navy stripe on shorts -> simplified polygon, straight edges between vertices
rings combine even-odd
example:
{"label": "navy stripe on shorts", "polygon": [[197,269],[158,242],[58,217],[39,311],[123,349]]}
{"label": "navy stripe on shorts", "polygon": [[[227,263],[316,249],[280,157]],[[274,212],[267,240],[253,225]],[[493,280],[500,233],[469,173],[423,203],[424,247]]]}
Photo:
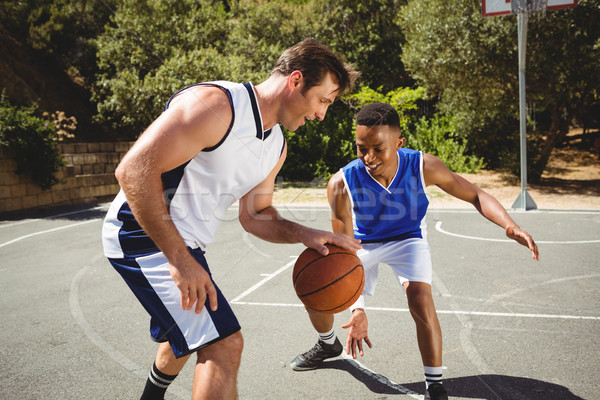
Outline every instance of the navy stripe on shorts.
{"label": "navy stripe on shorts", "polygon": [[[241,329],[238,321],[230,306],[217,285],[213,282],[217,292],[218,308],[215,312],[210,309],[208,297],[200,314],[196,314],[193,306],[191,310],[182,310],[180,293],[170,275],[168,262],[163,253],[159,252],[151,255],[135,258],[117,259],[109,258],[110,262],[122,277],[151,317],[150,329],[151,337],[158,342],[169,342],[174,353],[177,358],[185,356],[225,338]],[[194,257],[211,276],[210,271],[202,249],[188,249]]]}

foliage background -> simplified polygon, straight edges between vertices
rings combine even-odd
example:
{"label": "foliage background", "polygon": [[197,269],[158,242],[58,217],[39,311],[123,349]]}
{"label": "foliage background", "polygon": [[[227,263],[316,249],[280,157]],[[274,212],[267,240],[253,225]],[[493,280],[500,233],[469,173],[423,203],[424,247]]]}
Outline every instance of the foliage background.
{"label": "foliage background", "polygon": [[[368,101],[385,101],[395,106],[403,117],[403,127],[409,146],[437,155],[454,171],[473,172],[486,165],[518,172],[518,94],[517,25],[515,16],[482,18],[479,0],[344,0],[325,2],[314,0],[235,1],[185,0],[34,0],[26,1],[0,1],[0,45],[11,49],[0,67],[6,73],[0,79],[10,103],[3,99],[5,108],[19,106],[31,113],[63,111],[78,118],[75,140],[133,140],[158,116],[170,94],[194,82],[223,79],[258,83],[267,77],[273,64],[283,50],[306,37],[314,37],[345,57],[363,73],[356,92],[331,107],[324,122],[306,124],[296,132],[286,132],[290,153],[281,175],[287,180],[308,180],[329,175],[354,157],[353,128],[354,113]],[[584,127],[584,143],[589,144],[598,135],[600,108],[600,0],[580,0],[577,7],[530,17],[527,50],[528,148],[532,181],[539,179],[553,147],[563,144],[570,126]],[[40,83],[19,89],[14,82],[35,82],[10,56],[17,49],[32,68],[39,63]],[[61,74],[69,81],[52,87]],[[28,127],[18,135],[30,135]],[[56,101],[44,101],[56,94]],[[31,144],[30,151],[42,150]]]}

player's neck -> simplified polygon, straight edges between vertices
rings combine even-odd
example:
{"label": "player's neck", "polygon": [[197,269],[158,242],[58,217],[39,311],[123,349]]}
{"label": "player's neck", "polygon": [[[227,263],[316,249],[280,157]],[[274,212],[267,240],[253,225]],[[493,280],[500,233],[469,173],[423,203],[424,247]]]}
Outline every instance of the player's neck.
{"label": "player's neck", "polygon": [[278,123],[279,110],[281,106],[281,97],[285,87],[286,77],[276,75],[272,75],[266,80],[254,87],[259,107],[261,112],[261,116],[263,123],[263,130],[268,130]]}

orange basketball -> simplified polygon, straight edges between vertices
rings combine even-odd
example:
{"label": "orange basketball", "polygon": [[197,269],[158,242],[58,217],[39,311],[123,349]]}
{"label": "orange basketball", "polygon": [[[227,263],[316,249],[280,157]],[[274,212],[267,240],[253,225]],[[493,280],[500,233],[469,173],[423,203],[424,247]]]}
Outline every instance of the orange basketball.
{"label": "orange basketball", "polygon": [[301,253],[296,262],[293,271],[293,283],[297,295],[306,307],[319,312],[331,314],[337,313],[345,310],[353,304],[361,294],[364,286],[364,271],[361,261],[354,253],[331,244],[326,244],[329,250],[328,256],[324,256],[315,250],[308,248]]}

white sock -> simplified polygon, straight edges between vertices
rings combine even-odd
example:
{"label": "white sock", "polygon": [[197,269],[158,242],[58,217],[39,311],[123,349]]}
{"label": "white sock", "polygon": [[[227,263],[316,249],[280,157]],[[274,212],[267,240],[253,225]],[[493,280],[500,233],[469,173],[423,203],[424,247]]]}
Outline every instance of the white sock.
{"label": "white sock", "polygon": [[438,383],[442,383],[442,366],[438,367],[432,367],[424,366],[424,373],[425,377],[426,387],[427,388],[431,385],[429,384]]}
{"label": "white sock", "polygon": [[330,331],[323,333],[318,332],[319,338],[319,339],[327,344],[331,345],[335,343],[336,336],[333,327]]}

